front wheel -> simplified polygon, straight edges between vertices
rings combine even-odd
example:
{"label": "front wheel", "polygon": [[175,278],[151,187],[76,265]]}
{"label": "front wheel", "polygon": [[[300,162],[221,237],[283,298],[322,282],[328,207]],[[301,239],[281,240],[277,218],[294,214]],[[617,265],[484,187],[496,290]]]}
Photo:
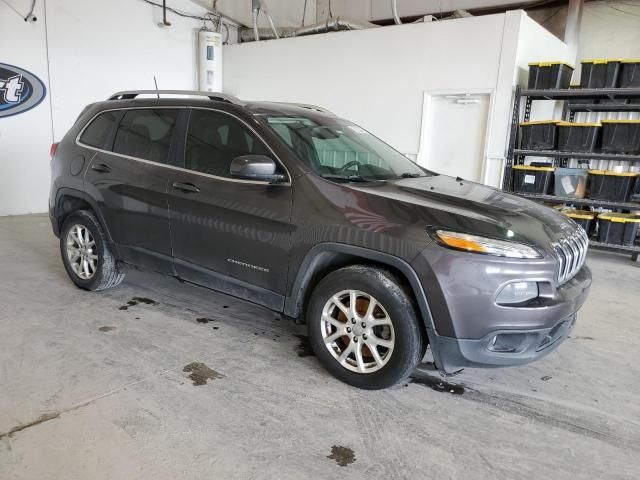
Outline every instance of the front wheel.
{"label": "front wheel", "polygon": [[312,295],[306,317],[311,345],[316,355],[327,370],[339,379],[351,385],[365,389],[380,389],[389,387],[407,378],[414,370],[424,355],[425,345],[421,329],[411,297],[391,272],[383,269],[365,266],[350,266],[332,272],[319,282]]}
{"label": "front wheel", "polygon": [[120,270],[116,260],[109,248],[104,230],[93,213],[87,210],[82,210],[70,214],[63,223],[60,238],[60,249],[65,268],[70,278],[79,287],[87,290],[98,291],[118,285],[124,278],[124,274]]}

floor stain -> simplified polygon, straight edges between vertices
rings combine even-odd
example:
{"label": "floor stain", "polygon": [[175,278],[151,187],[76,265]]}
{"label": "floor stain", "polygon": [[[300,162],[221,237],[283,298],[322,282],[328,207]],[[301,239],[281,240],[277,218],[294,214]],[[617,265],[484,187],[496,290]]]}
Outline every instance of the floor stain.
{"label": "floor stain", "polygon": [[553,377],[549,376],[545,376],[541,377],[542,382],[543,381],[547,381],[551,379]]}
{"label": "floor stain", "polygon": [[200,362],[193,362],[183,367],[183,372],[190,372],[189,378],[193,381],[193,385],[198,386],[205,385],[208,380],[213,380],[225,377],[224,375],[217,372],[209,367],[205,364]]}
{"label": "floor stain", "polygon": [[202,323],[205,324],[210,322],[214,322],[215,320],[210,318],[202,317],[201,318],[197,318],[196,320],[198,323]]}
{"label": "floor stain", "polygon": [[213,328],[213,330],[217,330],[220,328],[216,326],[215,326],[211,328]]}
{"label": "floor stain", "polygon": [[356,458],[353,450],[347,447],[335,445],[331,447],[331,454],[326,456],[327,458],[335,460],[338,465],[344,467],[355,462]]}
{"label": "floor stain", "polygon": [[409,382],[428,387],[435,391],[457,395],[461,395],[465,392],[465,388],[463,385],[450,383],[437,377],[426,375],[422,375],[418,376],[413,376]]}
{"label": "floor stain", "polygon": [[590,336],[575,336],[577,337],[572,337],[573,339],[578,340],[595,340],[595,338]]}
{"label": "floor stain", "polygon": [[155,305],[159,303],[154,300],[144,297],[134,297],[126,303],[127,304],[120,307],[119,306],[119,310],[128,310],[129,307],[132,307],[137,305],[141,303],[148,305]]}
{"label": "floor stain", "polygon": [[294,335],[299,339],[299,343],[296,348],[297,348],[297,352],[299,357],[315,356],[310,344],[308,336],[299,334]]}
{"label": "floor stain", "polygon": [[22,424],[12,428],[12,429],[5,433],[0,434],[0,439],[7,437],[11,438],[14,434],[23,430],[60,417],[61,412],[56,413],[52,413],[44,414],[39,417],[35,420],[26,424]]}
{"label": "floor stain", "polygon": [[98,329],[101,332],[107,332],[111,331],[116,330],[116,327],[112,326],[103,326]]}

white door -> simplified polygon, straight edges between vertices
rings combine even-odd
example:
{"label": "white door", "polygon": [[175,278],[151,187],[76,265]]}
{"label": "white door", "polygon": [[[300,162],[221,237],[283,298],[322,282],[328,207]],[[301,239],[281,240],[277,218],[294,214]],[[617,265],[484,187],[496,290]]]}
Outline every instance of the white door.
{"label": "white door", "polygon": [[428,169],[443,174],[461,177],[469,181],[482,182],[488,120],[491,97],[489,93],[445,93],[441,94],[425,94],[424,102],[420,152],[418,158],[418,163]]}

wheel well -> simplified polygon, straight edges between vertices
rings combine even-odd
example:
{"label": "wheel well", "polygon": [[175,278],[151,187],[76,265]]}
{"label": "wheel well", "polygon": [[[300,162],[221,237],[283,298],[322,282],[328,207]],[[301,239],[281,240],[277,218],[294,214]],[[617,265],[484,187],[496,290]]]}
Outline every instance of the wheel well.
{"label": "wheel well", "polygon": [[411,297],[412,301],[416,304],[415,293],[410,283],[404,273],[394,266],[356,255],[349,254],[338,252],[323,252],[317,256],[311,266],[313,272],[308,277],[298,298],[297,307],[297,312],[303,321],[306,314],[306,310],[310,296],[317,285],[325,276],[332,272],[341,268],[353,265],[361,265],[382,268],[392,273],[399,283],[407,292]]}
{"label": "wheel well", "polygon": [[80,198],[70,195],[62,195],[58,200],[56,208],[56,216],[58,223],[58,227],[61,228],[68,215],[79,210],[88,210],[93,211],[93,209],[88,202]]}

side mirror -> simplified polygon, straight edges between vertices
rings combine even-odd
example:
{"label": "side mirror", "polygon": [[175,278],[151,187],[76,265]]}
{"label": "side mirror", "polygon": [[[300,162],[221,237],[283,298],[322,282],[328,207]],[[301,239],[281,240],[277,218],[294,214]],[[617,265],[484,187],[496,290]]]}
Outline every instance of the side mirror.
{"label": "side mirror", "polygon": [[265,181],[273,183],[285,182],[287,176],[276,173],[276,164],[274,160],[267,156],[263,155],[256,155],[251,154],[239,156],[233,159],[230,166],[230,175],[235,178],[250,180]]}

